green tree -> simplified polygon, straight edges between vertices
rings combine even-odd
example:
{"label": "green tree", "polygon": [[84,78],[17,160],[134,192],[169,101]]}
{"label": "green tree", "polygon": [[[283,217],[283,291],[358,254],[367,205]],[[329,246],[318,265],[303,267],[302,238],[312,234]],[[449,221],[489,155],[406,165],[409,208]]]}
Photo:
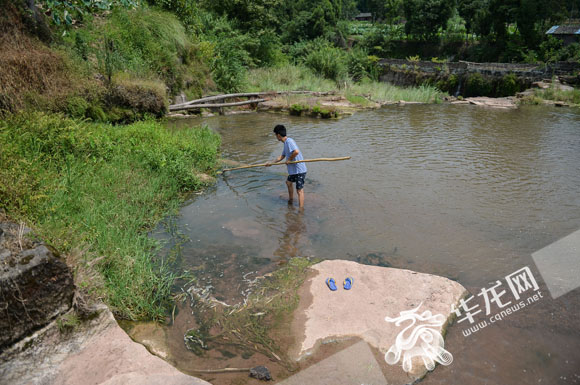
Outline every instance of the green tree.
{"label": "green tree", "polygon": [[453,1],[445,0],[407,0],[404,4],[404,13],[407,20],[405,27],[406,34],[415,34],[424,38],[433,38],[437,33],[440,28],[444,29],[448,20],[451,16],[455,5]]}
{"label": "green tree", "polygon": [[284,0],[201,0],[201,6],[205,9],[215,12],[218,16],[225,16],[233,21],[238,28],[245,32],[259,30],[267,28],[278,28],[280,25],[280,20],[276,11],[284,7]]}
{"label": "green tree", "polygon": [[489,31],[491,27],[485,29],[484,24],[488,22],[488,0],[458,0],[457,9],[460,15],[465,21],[465,26],[467,33],[481,32],[482,29]]}
{"label": "green tree", "polygon": [[350,0],[300,0],[295,2],[287,1],[285,9],[281,12],[283,20],[289,20],[282,27],[282,40],[286,43],[292,43],[304,40],[311,40],[319,37],[332,35],[336,32],[338,21],[350,18],[354,12],[354,3]]}
{"label": "green tree", "polygon": [[403,8],[404,0],[368,0],[365,5],[369,11],[366,12],[371,12],[376,20],[381,20],[387,23],[392,23],[404,15]]}

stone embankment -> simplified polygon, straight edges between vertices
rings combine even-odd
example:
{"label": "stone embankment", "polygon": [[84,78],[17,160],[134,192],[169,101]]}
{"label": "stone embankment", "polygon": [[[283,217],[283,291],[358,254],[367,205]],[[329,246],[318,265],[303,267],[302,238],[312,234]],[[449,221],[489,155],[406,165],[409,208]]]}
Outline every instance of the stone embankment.
{"label": "stone embankment", "polygon": [[[382,69],[381,81],[387,82],[399,86],[410,86],[422,84],[426,81],[436,82],[442,80],[447,81],[451,75],[457,79],[457,91],[462,92],[464,88],[466,79],[475,74],[479,75],[491,82],[498,82],[505,76],[511,74],[516,76],[520,84],[520,89],[527,89],[535,82],[558,77],[562,82],[574,85],[580,85],[580,63],[560,62],[545,64],[509,63],[477,63],[461,61],[457,62],[412,61],[400,59],[381,59],[379,63]],[[447,90],[451,93],[456,90]]]}

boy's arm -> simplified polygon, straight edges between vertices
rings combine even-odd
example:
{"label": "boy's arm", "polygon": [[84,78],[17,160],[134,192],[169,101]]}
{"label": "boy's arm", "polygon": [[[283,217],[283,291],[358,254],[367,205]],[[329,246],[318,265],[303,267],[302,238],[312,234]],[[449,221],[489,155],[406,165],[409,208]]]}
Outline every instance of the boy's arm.
{"label": "boy's arm", "polygon": [[275,163],[277,163],[283,160],[285,157],[284,155],[280,155],[274,162],[267,162],[265,166],[268,167]]}
{"label": "boy's arm", "polygon": [[299,152],[298,148],[297,150],[296,148],[290,155],[288,158],[288,161],[287,159],[286,164],[288,164],[288,162],[292,161],[298,156]]}

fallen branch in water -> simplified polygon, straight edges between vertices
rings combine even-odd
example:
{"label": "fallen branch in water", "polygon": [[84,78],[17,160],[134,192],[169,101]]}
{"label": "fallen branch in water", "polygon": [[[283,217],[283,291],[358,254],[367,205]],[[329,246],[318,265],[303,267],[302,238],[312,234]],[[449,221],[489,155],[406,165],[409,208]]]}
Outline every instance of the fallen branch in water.
{"label": "fallen branch in water", "polygon": [[238,372],[242,372],[249,371],[252,369],[250,368],[224,368],[222,369],[215,369],[211,370],[211,369],[206,370],[200,369],[189,369],[191,370],[198,373],[217,373]]}
{"label": "fallen branch in water", "polygon": [[251,100],[236,102],[226,103],[204,104],[197,104],[178,106],[170,106],[169,109],[171,111],[177,111],[193,109],[208,108],[216,108],[236,106],[244,105],[248,104],[264,102],[267,99],[251,99]]}
{"label": "fallen branch in water", "polygon": [[333,91],[326,92],[310,91],[267,91],[265,92],[241,93],[225,94],[206,97],[168,106],[170,111],[178,111],[183,107],[201,104],[211,101],[222,100],[230,98],[251,97],[257,97],[270,95],[295,94],[308,94],[318,96],[330,95],[336,93]]}

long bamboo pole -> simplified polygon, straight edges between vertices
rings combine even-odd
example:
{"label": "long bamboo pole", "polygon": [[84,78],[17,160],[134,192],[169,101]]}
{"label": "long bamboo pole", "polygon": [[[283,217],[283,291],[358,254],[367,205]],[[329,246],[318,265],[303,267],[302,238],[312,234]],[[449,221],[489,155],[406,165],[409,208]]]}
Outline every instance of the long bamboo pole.
{"label": "long bamboo pole", "polygon": [[[303,163],[311,162],[330,161],[338,161],[352,159],[348,156],[347,157],[327,158],[319,158],[302,160],[296,161],[291,161],[287,164]],[[244,169],[259,167],[264,167],[269,163],[262,163],[253,165],[243,166],[227,169],[222,170],[222,172]],[[287,162],[279,162],[277,163],[271,163],[271,165],[285,165]]]}

